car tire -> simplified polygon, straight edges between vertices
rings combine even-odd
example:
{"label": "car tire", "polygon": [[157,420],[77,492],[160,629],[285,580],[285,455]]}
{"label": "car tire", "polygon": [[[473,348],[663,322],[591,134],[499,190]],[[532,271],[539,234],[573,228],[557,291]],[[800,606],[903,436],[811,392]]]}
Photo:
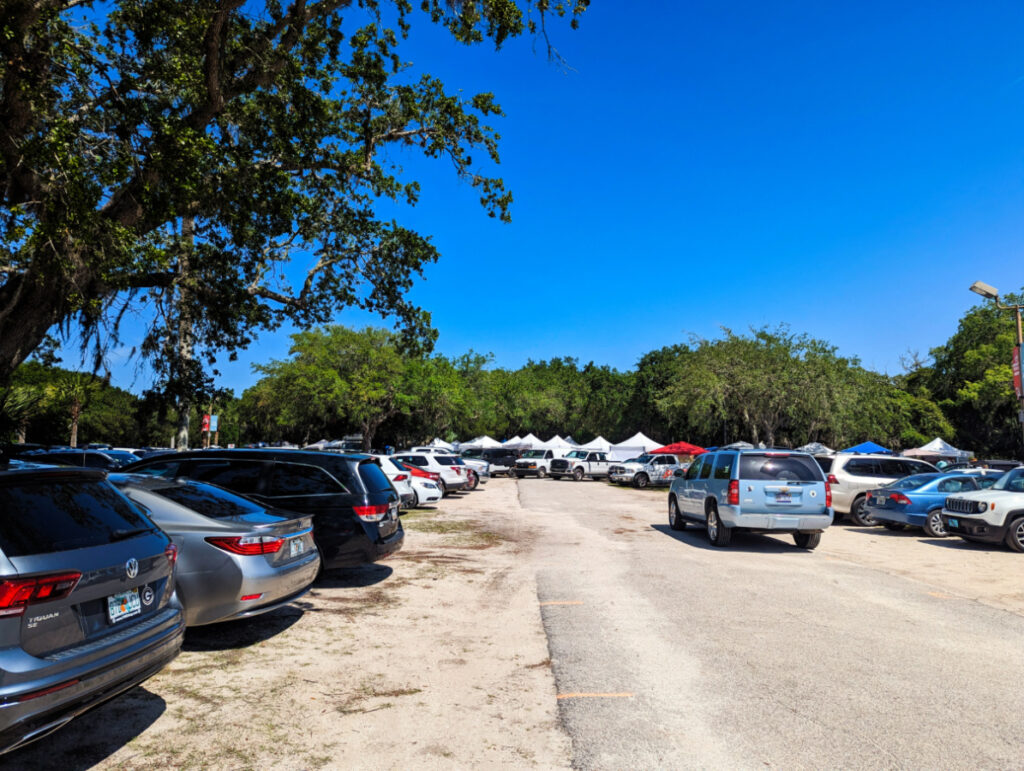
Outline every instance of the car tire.
{"label": "car tire", "polygon": [[710,543],[717,547],[725,547],[729,545],[732,533],[731,528],[726,527],[721,521],[717,511],[717,507],[712,504],[707,511],[707,516],[706,527]]}
{"label": "car tire", "polygon": [[544,467],[538,467],[537,474],[537,479],[543,479],[547,477],[547,472]]}
{"label": "car tire", "polygon": [[670,496],[669,501],[669,525],[672,530],[677,531],[682,531],[686,529],[686,523],[681,516],[675,496]]}
{"label": "car tire", "polygon": [[935,509],[928,512],[923,527],[924,532],[930,537],[937,538],[942,538],[947,537],[948,533],[940,517],[940,509]]}
{"label": "car tire", "polygon": [[414,495],[413,501],[410,508],[420,508],[420,500],[418,491],[414,487],[413,491]]}
{"label": "car tire", "polygon": [[574,480],[578,482],[583,479],[584,473],[582,468],[578,468],[573,471],[572,475]]}
{"label": "car tire", "polygon": [[649,484],[650,480],[646,473],[641,472],[636,475],[633,480],[633,486],[638,489],[646,488]]}
{"label": "car tire", "polygon": [[818,532],[812,533],[806,533],[798,532],[793,534],[794,541],[797,547],[808,550],[814,550],[820,543],[822,533]]}
{"label": "car tire", "polygon": [[1017,516],[1008,525],[1005,541],[1008,547],[1017,552],[1024,552],[1024,517]]}
{"label": "car tire", "polygon": [[884,522],[882,523],[885,528],[891,531],[899,531],[903,530],[907,527],[904,523],[893,522]]}
{"label": "car tire", "polygon": [[479,484],[479,478],[477,474],[473,471],[469,471],[468,474],[469,483],[466,488],[466,489],[471,491],[476,489]]}
{"label": "car tire", "polygon": [[438,480],[438,485],[440,489],[442,498],[449,496],[449,492],[447,487],[442,478]]}
{"label": "car tire", "polygon": [[879,523],[864,512],[865,506],[865,500],[864,496],[858,496],[852,503],[850,511],[850,517],[856,525],[864,527],[873,526]]}

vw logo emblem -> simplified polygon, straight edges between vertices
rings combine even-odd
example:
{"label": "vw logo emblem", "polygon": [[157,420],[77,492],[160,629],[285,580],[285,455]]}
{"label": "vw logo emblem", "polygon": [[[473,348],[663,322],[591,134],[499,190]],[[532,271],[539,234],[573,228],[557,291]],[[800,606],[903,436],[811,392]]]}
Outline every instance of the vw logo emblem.
{"label": "vw logo emblem", "polygon": [[125,564],[126,573],[128,578],[133,579],[138,576],[139,566],[137,559],[131,557]]}

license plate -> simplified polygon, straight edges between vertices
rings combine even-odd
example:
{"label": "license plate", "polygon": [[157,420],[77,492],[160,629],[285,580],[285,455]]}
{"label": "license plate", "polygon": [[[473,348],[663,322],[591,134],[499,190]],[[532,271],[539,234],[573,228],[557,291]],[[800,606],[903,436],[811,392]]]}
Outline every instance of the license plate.
{"label": "license plate", "polygon": [[883,497],[877,497],[876,496],[875,501],[877,505],[885,505],[885,500],[887,500]]}
{"label": "license plate", "polygon": [[959,526],[959,524],[958,519],[953,518],[949,518],[948,521],[949,526],[954,528]]}
{"label": "license plate", "polygon": [[108,615],[111,623],[115,623],[121,620],[137,615],[141,613],[141,603],[139,590],[137,588],[118,593],[112,596],[108,597]]}
{"label": "license plate", "polygon": [[305,544],[301,538],[295,538],[290,540],[289,545],[289,556],[294,557],[302,554],[305,550]]}
{"label": "license plate", "polygon": [[775,499],[776,503],[791,503],[791,497],[789,494],[777,493]]}

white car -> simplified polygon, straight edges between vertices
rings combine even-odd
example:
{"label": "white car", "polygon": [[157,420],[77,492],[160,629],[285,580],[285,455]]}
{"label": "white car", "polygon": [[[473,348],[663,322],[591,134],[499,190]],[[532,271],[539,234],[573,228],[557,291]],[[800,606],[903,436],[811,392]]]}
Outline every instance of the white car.
{"label": "white car", "polygon": [[383,471],[400,497],[402,507],[407,508],[413,505],[415,501],[415,493],[411,483],[412,475],[405,469],[397,465],[388,455],[370,455],[378,460]]}
{"label": "white car", "polygon": [[867,454],[840,453],[833,456],[814,456],[816,460],[826,475],[832,494],[834,523],[838,523],[847,513],[856,525],[868,526],[876,523],[864,513],[865,493],[869,490],[879,488],[896,480],[912,474],[937,472],[936,468],[927,462],[899,456]]}
{"label": "white car", "polygon": [[[473,490],[481,483],[487,483],[491,476],[491,464],[485,459],[458,455],[441,447],[431,446],[412,447],[409,452],[417,453],[432,454],[439,457],[441,463],[456,466],[462,465],[468,468],[466,489]],[[454,462],[448,463],[453,458]]]}
{"label": "white car", "polygon": [[[468,482],[468,477],[456,470],[456,467],[439,462],[439,458],[446,460],[447,456],[440,456],[426,452],[419,453],[413,452],[397,453],[392,457],[406,464],[416,466],[426,471],[441,475],[438,481],[442,496],[447,496],[450,492],[464,489]],[[467,467],[458,467],[464,469]]]}
{"label": "white car", "polygon": [[949,534],[958,536],[967,541],[985,543],[1004,543],[1014,551],[1024,552],[1024,466],[1007,472],[989,489],[948,496],[940,516]]}

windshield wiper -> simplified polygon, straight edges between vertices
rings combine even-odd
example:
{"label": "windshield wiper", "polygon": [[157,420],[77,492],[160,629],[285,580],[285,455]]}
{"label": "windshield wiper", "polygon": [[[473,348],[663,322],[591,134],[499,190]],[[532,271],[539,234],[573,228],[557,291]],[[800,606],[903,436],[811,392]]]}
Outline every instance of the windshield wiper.
{"label": "windshield wiper", "polygon": [[156,532],[158,528],[152,527],[146,527],[148,528],[128,529],[118,529],[113,531],[111,535],[111,542],[115,542],[123,540],[146,533],[152,532]]}

